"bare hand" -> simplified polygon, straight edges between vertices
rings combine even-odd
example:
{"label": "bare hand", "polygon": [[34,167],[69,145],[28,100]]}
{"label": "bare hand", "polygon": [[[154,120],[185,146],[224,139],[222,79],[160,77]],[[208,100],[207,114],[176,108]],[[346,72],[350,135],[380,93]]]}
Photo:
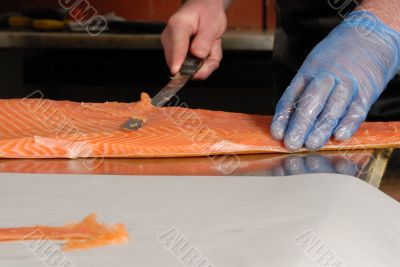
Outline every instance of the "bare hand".
{"label": "bare hand", "polygon": [[205,79],[209,77],[213,71],[217,69],[222,59],[222,48],[221,37],[225,31],[227,26],[227,21],[223,1],[207,0],[191,0],[184,5],[181,9],[170,18],[161,38],[165,53],[167,63],[173,75],[177,74],[184,61],[189,50],[195,56],[204,59],[206,59],[202,67],[194,77],[196,79]]}

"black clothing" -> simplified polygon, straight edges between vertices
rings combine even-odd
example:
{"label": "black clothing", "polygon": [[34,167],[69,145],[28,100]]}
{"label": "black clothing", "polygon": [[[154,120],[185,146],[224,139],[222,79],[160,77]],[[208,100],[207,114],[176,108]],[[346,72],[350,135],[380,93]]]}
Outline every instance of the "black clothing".
{"label": "black clothing", "polygon": [[341,23],[342,19],[358,5],[361,4],[362,0],[277,0],[278,30],[277,29],[274,55],[274,59],[294,69],[298,68],[315,45],[325,38],[332,29]]}

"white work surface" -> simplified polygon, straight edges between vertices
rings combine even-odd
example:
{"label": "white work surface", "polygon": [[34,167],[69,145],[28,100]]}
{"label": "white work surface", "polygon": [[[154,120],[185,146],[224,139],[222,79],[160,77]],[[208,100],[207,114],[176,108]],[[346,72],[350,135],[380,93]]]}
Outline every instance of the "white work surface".
{"label": "white work surface", "polygon": [[[364,182],[348,176],[321,174],[284,177],[161,177],[56,175],[0,174],[0,227],[14,227],[41,224],[58,226],[71,222],[79,221],[92,212],[98,212],[99,220],[110,224],[121,222],[126,225],[132,238],[128,244],[66,253],[66,257],[75,264],[64,267],[123,267],[127,266],[156,267],[197,266],[180,260],[185,256],[167,249],[156,237],[174,227],[190,242],[181,251],[196,247],[203,257],[216,267],[301,267],[305,266],[368,267],[400,266],[400,207],[398,203]],[[17,242],[0,244],[0,267],[11,267],[60,266],[46,264],[40,261],[40,257],[28,249],[25,243]],[[336,262],[324,265],[322,251],[332,255]],[[310,241],[319,242],[307,247],[305,237],[311,237]],[[208,267],[205,262],[199,267]]]}

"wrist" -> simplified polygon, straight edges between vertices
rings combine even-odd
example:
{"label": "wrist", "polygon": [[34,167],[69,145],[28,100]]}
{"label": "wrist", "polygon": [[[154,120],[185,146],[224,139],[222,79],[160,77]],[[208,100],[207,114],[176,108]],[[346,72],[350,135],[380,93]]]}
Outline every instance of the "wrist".
{"label": "wrist", "polygon": [[373,13],[366,11],[357,10],[350,13],[348,17],[344,21],[340,26],[354,28],[356,34],[358,34],[368,42],[372,42],[381,49],[386,50],[391,54],[392,67],[388,70],[392,75],[392,79],[395,74],[400,73],[400,33],[386,24],[377,16]]}
{"label": "wrist", "polygon": [[378,4],[374,1],[364,1],[362,5],[357,9],[361,11],[366,11],[371,13],[373,14],[378,18],[385,24],[398,32],[400,32],[400,22],[399,18],[400,6],[398,3],[390,3],[390,1],[382,1],[382,3]]}

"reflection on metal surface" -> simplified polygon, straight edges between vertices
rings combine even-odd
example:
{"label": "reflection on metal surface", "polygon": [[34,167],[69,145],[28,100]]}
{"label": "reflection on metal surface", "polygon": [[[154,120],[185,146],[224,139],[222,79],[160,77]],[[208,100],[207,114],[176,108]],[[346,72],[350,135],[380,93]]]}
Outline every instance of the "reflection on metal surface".
{"label": "reflection on metal surface", "polygon": [[390,157],[393,152],[393,148],[388,148],[386,149],[378,149],[374,151],[373,156],[368,165],[363,173],[359,173],[359,177],[370,184],[378,188],[379,188],[382,180],[382,178],[385,173]]}
{"label": "reflection on metal surface", "polygon": [[[279,154],[245,155],[239,156],[240,163],[237,169],[230,175],[265,176],[280,176],[313,173],[330,173],[345,174],[359,177],[375,185],[380,184],[375,181],[380,180],[387,161],[387,157],[391,154],[382,152],[383,150],[355,150],[351,151],[327,152],[294,154]],[[86,168],[85,159],[67,160],[69,159],[52,159],[28,160],[6,159],[0,160],[0,172],[17,173],[44,173],[67,174],[102,174],[125,175],[181,175],[214,176],[224,175],[223,170],[207,157],[199,157],[197,158],[170,158],[148,159],[105,159],[99,167],[94,170]]]}

